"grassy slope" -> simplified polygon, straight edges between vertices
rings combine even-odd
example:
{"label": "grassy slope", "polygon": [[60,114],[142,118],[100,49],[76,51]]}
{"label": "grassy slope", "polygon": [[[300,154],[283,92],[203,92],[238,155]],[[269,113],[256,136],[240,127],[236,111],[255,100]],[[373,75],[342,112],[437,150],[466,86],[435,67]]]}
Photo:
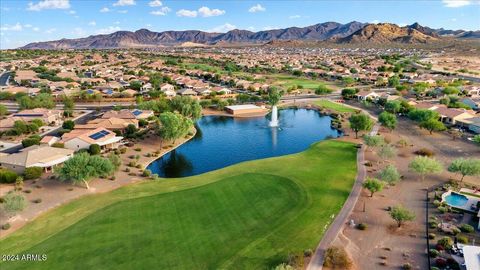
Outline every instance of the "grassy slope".
{"label": "grassy slope", "polygon": [[312,102],[316,105],[323,108],[328,109],[334,110],[340,113],[347,113],[345,112],[353,113],[357,111],[357,110],[354,109],[338,103],[333,102],[328,100],[325,100],[321,99],[323,100],[319,100]]}
{"label": "grassy slope", "polygon": [[[305,152],[293,155],[243,163],[202,175],[177,180],[171,179],[128,186],[105,194],[87,196],[49,212],[40,217],[0,243],[0,254],[31,253],[47,253],[49,259],[44,263],[29,264],[30,268],[47,269],[73,268],[80,265],[90,268],[102,269],[114,266],[119,269],[146,268],[209,269],[228,268],[242,269],[265,268],[278,264],[288,252],[300,252],[317,244],[333,214],[337,213],[348,195],[354,180],[356,167],[356,150],[352,144],[334,141],[326,141],[314,145]],[[24,264],[0,263],[3,269],[25,268]]]}

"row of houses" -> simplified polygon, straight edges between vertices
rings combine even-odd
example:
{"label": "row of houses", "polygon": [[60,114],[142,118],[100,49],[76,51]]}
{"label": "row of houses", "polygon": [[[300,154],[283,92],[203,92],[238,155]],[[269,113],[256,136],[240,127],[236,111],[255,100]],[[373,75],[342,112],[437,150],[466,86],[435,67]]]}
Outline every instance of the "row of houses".
{"label": "row of houses", "polygon": [[[69,132],[65,133],[60,137],[52,136],[44,136],[40,142],[41,144],[25,148],[17,153],[11,154],[0,153],[0,167],[7,168],[18,173],[23,173],[26,168],[33,167],[39,167],[43,168],[45,172],[51,171],[55,167],[60,165],[73,156],[74,152],[84,149],[89,149],[91,145],[99,145],[102,150],[109,149],[114,149],[123,144],[122,141],[124,137],[119,135],[126,129],[128,125],[133,125],[138,128],[138,121],[141,119],[146,119],[153,115],[153,111],[133,109],[135,110],[130,110],[110,111],[105,113],[99,118],[93,120],[81,125],[76,125],[74,129]],[[63,145],[63,148],[55,147],[51,146],[57,143]]]}

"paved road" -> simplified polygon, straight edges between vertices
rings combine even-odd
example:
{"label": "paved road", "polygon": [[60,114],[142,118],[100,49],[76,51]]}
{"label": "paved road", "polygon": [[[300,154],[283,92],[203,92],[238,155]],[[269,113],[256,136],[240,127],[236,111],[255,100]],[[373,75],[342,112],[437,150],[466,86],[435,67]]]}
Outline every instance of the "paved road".
{"label": "paved road", "polygon": [[[362,185],[366,175],[366,169],[364,165],[365,161],[364,158],[365,146],[362,146],[359,150],[357,156],[357,176],[351,192],[341,210],[327,230],[316,249],[314,254],[306,270],[320,270],[323,268],[324,258],[324,253],[335,239],[343,227],[347,222],[347,220],[357,202],[362,190]],[[376,123],[370,134],[372,135],[377,134],[379,127]]]}

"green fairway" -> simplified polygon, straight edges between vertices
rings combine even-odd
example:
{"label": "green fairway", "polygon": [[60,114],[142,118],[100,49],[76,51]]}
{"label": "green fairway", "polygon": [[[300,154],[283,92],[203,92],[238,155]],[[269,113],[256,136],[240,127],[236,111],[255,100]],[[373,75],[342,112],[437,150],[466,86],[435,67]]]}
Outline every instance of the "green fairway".
{"label": "green fairway", "polygon": [[356,149],[353,144],[335,141],[325,141],[314,145],[304,152],[287,156],[247,162],[201,175],[180,179],[168,179],[127,186],[105,194],[89,195],[48,212],[0,242],[0,254],[47,254],[48,258],[45,262],[0,262],[0,269],[206,269],[268,269],[283,261],[289,253],[301,253],[306,249],[314,249],[332,218],[341,208],[353,184],[356,172]]}
{"label": "green fairway", "polygon": [[314,90],[321,86],[326,86],[331,89],[335,90],[339,87],[330,82],[325,82],[304,77],[299,77],[291,75],[281,74],[272,74],[265,77],[270,81],[271,79],[272,84],[280,86],[286,88],[293,87],[291,86],[303,87],[303,89],[310,89]]}
{"label": "green fairway", "polygon": [[323,99],[319,100],[313,101],[314,104],[322,108],[329,109],[336,111],[340,113],[353,113],[357,111],[353,108],[349,107],[339,103],[334,102],[329,100]]}

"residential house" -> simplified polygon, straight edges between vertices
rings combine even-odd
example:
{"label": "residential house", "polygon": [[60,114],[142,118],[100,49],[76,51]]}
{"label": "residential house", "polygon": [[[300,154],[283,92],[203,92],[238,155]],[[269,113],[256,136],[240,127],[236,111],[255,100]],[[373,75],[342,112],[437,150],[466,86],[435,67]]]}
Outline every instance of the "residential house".
{"label": "residential house", "polygon": [[91,145],[95,144],[99,145],[103,149],[113,149],[117,148],[121,143],[122,137],[117,135],[112,131],[102,127],[100,127],[93,129],[75,129],[67,133],[63,134],[61,140],[64,144],[65,148],[70,149],[77,151],[83,149],[88,149]]}
{"label": "residential house", "polygon": [[60,139],[59,137],[53,136],[45,136],[40,140],[40,144],[43,145],[48,145],[50,146],[55,143],[59,141]]}
{"label": "residential house", "polygon": [[363,91],[359,91],[355,96],[359,101],[375,101],[379,99],[380,97],[380,95],[372,91],[368,91],[362,90]]}
{"label": "residential house", "polygon": [[76,129],[95,129],[103,127],[104,128],[111,130],[117,130],[123,132],[127,127],[127,126],[131,124],[138,128],[138,120],[136,119],[124,119],[113,117],[106,119],[102,118],[96,119],[90,121],[85,124],[80,124],[75,126]]}
{"label": "residential house", "polygon": [[464,98],[460,101],[464,104],[470,107],[471,109],[476,110],[480,110],[480,99]]}
{"label": "residential house", "polygon": [[468,118],[472,118],[474,115],[463,109],[458,109],[442,107],[438,107],[438,108],[434,110],[439,113],[441,118],[440,120],[446,124],[452,125],[456,125],[458,121],[460,121]]}
{"label": "residential house", "polygon": [[196,96],[197,94],[197,92],[191,89],[187,88],[184,88],[179,90],[176,92],[180,95],[185,96]]}
{"label": "residential house", "polygon": [[23,173],[26,168],[35,167],[40,167],[46,171],[52,171],[54,167],[58,166],[73,156],[74,151],[70,149],[59,148],[51,147],[47,145],[34,145],[20,150],[20,152],[8,155],[0,156],[0,167],[6,168],[14,171],[18,173]]}
{"label": "residential house", "polygon": [[151,110],[143,110],[135,109],[133,110],[123,109],[118,111],[112,110],[104,113],[101,118],[104,119],[116,118],[125,119],[146,119],[149,117],[154,115],[154,112]]}

